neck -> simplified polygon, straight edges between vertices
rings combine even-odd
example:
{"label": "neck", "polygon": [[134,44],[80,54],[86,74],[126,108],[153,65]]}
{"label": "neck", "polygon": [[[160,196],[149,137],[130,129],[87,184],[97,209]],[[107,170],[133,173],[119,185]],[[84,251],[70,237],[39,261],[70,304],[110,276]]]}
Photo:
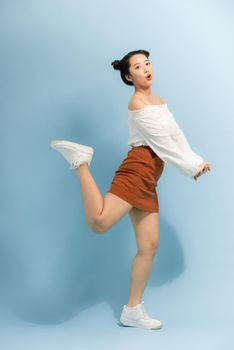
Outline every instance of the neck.
{"label": "neck", "polygon": [[135,93],[138,93],[147,97],[153,97],[153,93],[151,87],[143,88],[139,87],[141,88],[135,88]]}

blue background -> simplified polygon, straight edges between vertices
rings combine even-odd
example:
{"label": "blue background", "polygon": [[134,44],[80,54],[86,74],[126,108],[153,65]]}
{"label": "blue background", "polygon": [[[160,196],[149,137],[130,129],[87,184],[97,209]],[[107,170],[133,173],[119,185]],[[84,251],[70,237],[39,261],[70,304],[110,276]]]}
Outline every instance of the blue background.
{"label": "blue background", "polygon": [[[116,349],[195,349],[230,350],[234,348],[234,304],[233,299],[234,285],[233,272],[234,258],[233,191],[234,149],[233,67],[234,4],[231,0],[157,1],[111,1],[85,2],[71,0],[5,1],[0,4],[0,44],[1,172],[0,291],[0,347],[5,350]],[[118,72],[110,64],[115,59],[121,59],[127,52],[143,48],[149,51],[154,70],[153,93],[163,98],[187,137],[192,148],[212,165],[212,170],[194,182],[167,165],[157,187],[160,204],[159,233],[160,241],[149,280],[143,296],[146,308],[150,315],[161,320],[164,326],[159,332],[118,326],[120,313],[128,298],[130,271],[136,248],[134,232],[127,214],[104,235],[94,234],[86,224],[79,180],[74,171],[68,171],[68,164],[49,144],[51,139],[65,139],[94,147],[95,152],[90,169],[103,195],[108,189],[115,171],[128,152],[127,104],[134,90],[123,83]]]}

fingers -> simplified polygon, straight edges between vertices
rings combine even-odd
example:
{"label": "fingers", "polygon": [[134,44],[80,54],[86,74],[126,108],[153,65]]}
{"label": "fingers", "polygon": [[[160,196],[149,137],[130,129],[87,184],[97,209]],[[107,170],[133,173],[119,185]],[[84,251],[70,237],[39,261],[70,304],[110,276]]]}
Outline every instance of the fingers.
{"label": "fingers", "polygon": [[209,163],[206,163],[206,164],[203,169],[198,172],[194,177],[194,180],[197,180],[198,177],[203,175],[209,170],[210,172],[211,168],[211,167]]}

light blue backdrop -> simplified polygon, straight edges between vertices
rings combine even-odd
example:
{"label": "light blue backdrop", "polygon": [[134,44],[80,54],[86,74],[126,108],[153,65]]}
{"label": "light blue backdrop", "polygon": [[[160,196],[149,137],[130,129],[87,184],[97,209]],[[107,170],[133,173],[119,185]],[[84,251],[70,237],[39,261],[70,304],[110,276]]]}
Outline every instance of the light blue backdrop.
{"label": "light blue backdrop", "polygon": [[[229,0],[209,1],[193,0],[135,1],[131,0],[86,2],[68,0],[12,1],[0,3],[0,31],[1,167],[0,302],[1,346],[4,350],[117,349],[173,349],[234,349],[233,265],[234,261],[233,189],[234,151],[233,65],[234,5]],[[187,137],[192,148],[212,165],[212,171],[194,181],[167,165],[157,187],[160,202],[159,245],[143,299],[149,314],[163,321],[163,328],[159,331],[148,331],[117,326],[123,304],[127,302],[131,264],[136,251],[134,234],[129,217],[125,216],[104,235],[94,234],[86,224],[79,180],[61,155],[49,146],[51,139],[66,139],[91,146],[96,149],[90,169],[103,195],[108,190],[115,171],[128,152],[127,104],[134,90],[122,82],[118,71],[114,71],[111,61],[122,58],[127,52],[139,49],[148,49],[155,73],[153,91],[164,99]]]}

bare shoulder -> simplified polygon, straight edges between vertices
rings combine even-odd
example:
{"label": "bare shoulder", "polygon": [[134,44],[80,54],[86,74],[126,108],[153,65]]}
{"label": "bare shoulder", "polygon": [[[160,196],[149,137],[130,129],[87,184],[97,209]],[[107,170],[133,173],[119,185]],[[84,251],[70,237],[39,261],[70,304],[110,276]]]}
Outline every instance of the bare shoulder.
{"label": "bare shoulder", "polygon": [[166,102],[162,97],[158,96],[157,97],[159,100],[161,104],[165,104]]}
{"label": "bare shoulder", "polygon": [[141,99],[137,97],[132,97],[130,101],[129,100],[128,109],[131,110],[137,110],[143,108],[148,104],[164,104],[167,102],[160,96],[154,96],[156,97],[152,100],[148,102],[146,102]]}
{"label": "bare shoulder", "polygon": [[131,110],[137,110],[142,108],[146,105],[145,102],[144,102],[140,99],[135,97],[131,99],[128,105],[128,109]]}

